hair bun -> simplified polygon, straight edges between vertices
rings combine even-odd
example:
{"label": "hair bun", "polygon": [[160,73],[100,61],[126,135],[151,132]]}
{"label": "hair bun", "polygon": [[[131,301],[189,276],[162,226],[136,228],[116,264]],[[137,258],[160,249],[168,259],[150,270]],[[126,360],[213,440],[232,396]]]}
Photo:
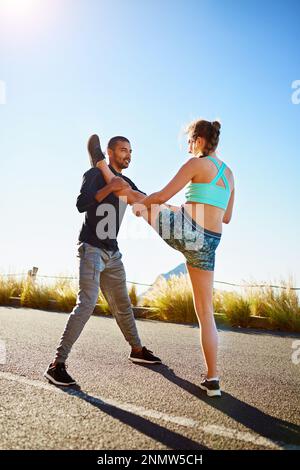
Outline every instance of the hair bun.
{"label": "hair bun", "polygon": [[212,125],[216,130],[220,130],[221,126],[221,123],[219,121],[215,121],[211,123]]}

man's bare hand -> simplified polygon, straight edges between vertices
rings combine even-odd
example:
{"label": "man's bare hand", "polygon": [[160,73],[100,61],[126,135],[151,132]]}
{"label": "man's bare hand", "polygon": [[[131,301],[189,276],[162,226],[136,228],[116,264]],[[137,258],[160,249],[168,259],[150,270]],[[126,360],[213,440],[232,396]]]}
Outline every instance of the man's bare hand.
{"label": "man's bare hand", "polygon": [[122,178],[117,176],[113,178],[112,179],[109,184],[110,187],[112,192],[120,191],[122,190],[129,189],[130,187],[130,185]]}

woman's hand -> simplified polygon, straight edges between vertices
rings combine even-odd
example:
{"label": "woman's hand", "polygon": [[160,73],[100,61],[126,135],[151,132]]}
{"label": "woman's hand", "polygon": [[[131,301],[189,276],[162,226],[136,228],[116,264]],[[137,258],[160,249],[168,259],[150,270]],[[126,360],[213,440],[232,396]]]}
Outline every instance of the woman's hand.
{"label": "woman's hand", "polygon": [[142,216],[142,212],[146,210],[148,210],[147,209],[143,203],[141,202],[137,203],[134,203],[132,206],[132,212],[138,217]]}
{"label": "woman's hand", "polygon": [[123,178],[115,176],[112,179],[108,185],[109,185],[112,192],[115,192],[127,189],[130,189],[130,186]]}

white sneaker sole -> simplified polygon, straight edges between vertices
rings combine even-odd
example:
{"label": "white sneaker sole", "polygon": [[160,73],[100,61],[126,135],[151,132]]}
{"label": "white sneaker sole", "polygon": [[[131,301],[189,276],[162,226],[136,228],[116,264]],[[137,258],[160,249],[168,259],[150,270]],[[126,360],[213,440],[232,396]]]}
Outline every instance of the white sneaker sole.
{"label": "white sneaker sole", "polygon": [[46,372],[44,373],[44,377],[48,379],[51,383],[56,384],[54,385],[65,386],[76,385],[76,382],[74,381],[68,383],[64,383],[56,381],[53,377]]}
{"label": "white sneaker sole", "polygon": [[221,396],[221,392],[220,388],[219,390],[211,390],[206,387],[202,385],[200,385],[200,388],[205,391],[206,391],[208,396],[210,397]]}
{"label": "white sneaker sole", "polygon": [[141,363],[156,364],[160,364],[163,362],[159,361],[148,361],[144,359],[135,358],[131,358],[130,355],[128,358],[131,362],[136,363]]}

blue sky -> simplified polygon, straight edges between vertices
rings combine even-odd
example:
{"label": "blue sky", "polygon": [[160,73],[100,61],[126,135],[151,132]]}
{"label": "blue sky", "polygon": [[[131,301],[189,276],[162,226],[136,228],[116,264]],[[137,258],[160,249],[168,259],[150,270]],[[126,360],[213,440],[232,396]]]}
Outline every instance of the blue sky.
{"label": "blue sky", "polygon": [[[1,171],[0,197],[2,229],[0,233],[1,272],[26,270],[33,265],[39,266],[41,274],[76,273],[76,243],[83,216],[76,212],[75,203],[83,172],[89,168],[85,142],[91,133],[98,132],[105,143],[111,136],[121,134],[130,138],[133,149],[132,163],[126,174],[146,193],[158,190],[168,182],[188,156],[185,141],[179,133],[185,123],[200,116],[210,119],[221,118],[222,128],[219,155],[234,171],[236,183],[236,203],[231,224],[224,226],[223,237],[217,251],[215,279],[232,282],[282,280],[291,275],[300,286],[300,257],[299,252],[300,224],[298,215],[300,158],[300,106],[292,103],[292,81],[300,79],[299,24],[300,3],[292,1],[279,2],[234,1],[104,0],[1,0],[0,5],[0,79],[6,84],[6,102],[0,106],[1,137],[0,141]],[[120,245],[129,280],[151,283],[159,273],[168,271],[184,260],[182,256],[167,246],[128,210],[120,234]],[[182,192],[171,201],[180,205],[185,198]]]}

